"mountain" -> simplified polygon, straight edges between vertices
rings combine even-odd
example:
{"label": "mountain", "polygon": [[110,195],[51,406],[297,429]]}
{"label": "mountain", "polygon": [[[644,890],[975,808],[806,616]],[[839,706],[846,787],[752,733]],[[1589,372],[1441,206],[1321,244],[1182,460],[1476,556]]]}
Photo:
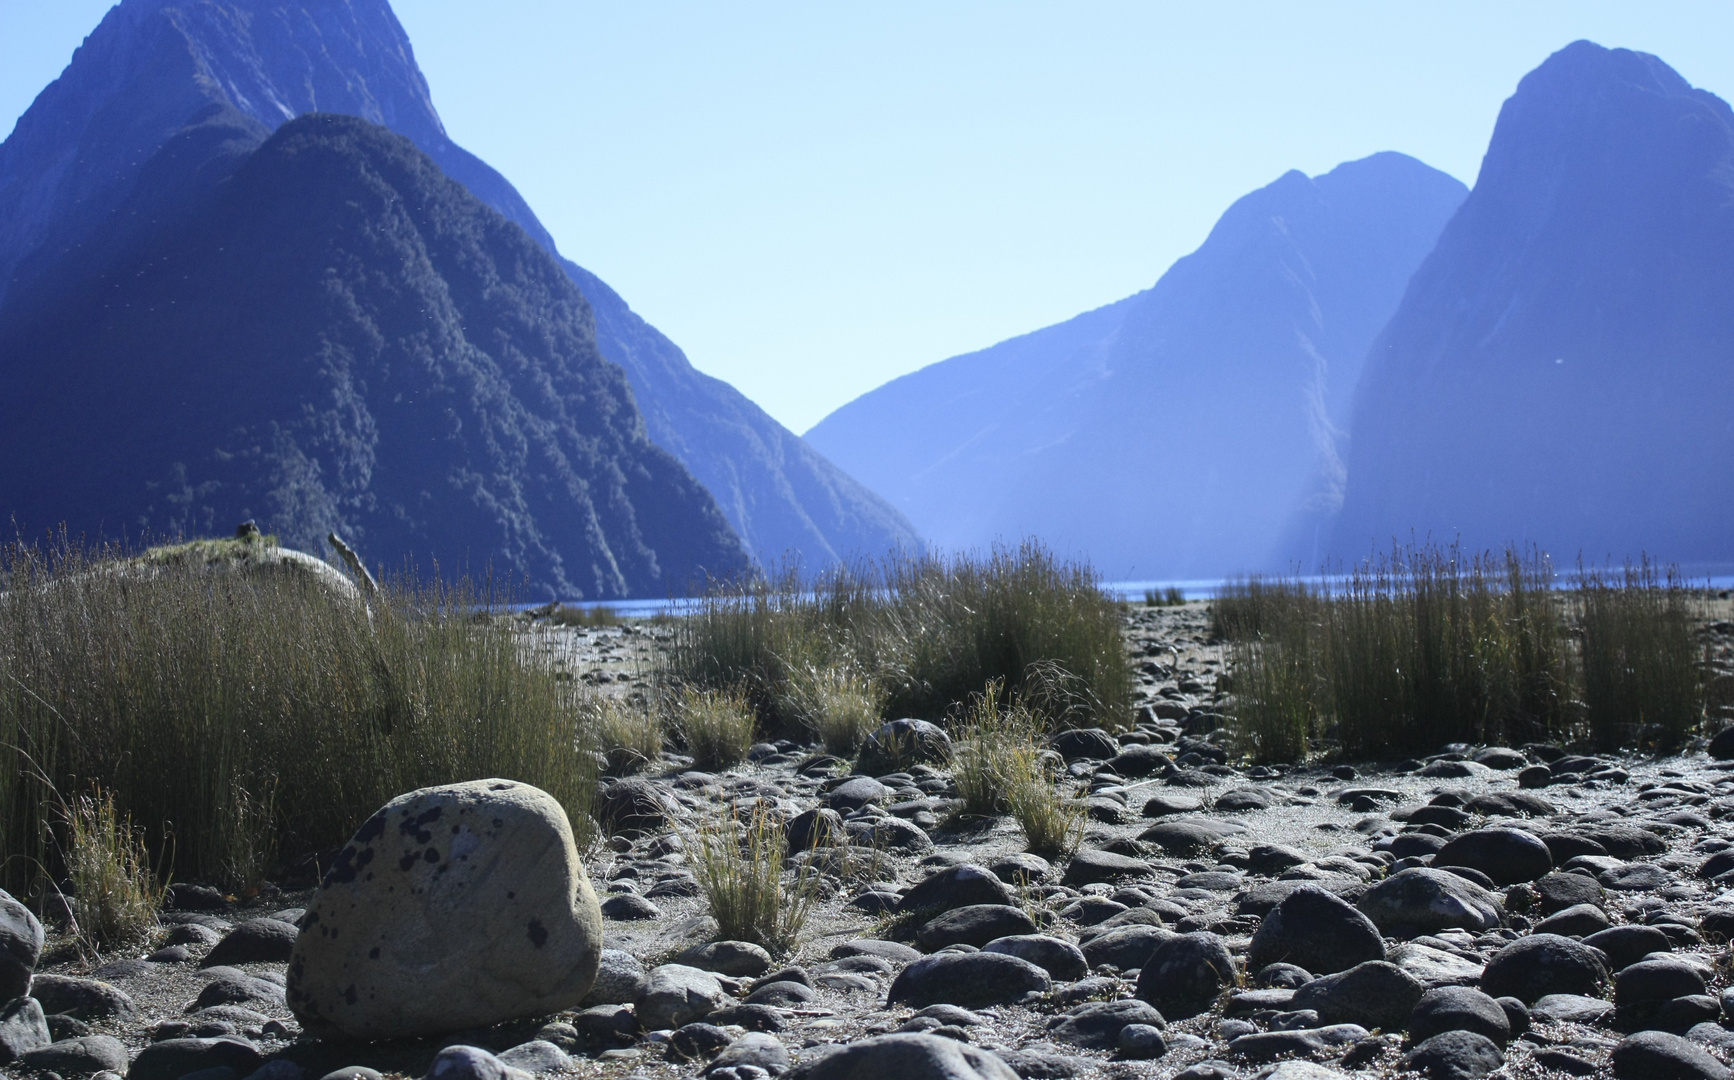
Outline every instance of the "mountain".
{"label": "mountain", "polygon": [[672,456],[650,443],[622,369],[601,359],[588,302],[551,257],[403,138],[355,117],[315,114],[288,122],[271,135],[253,119],[215,105],[144,164],[140,183],[80,250],[79,272],[15,286],[0,341],[9,392],[0,403],[0,447],[7,509],[27,530],[66,521],[73,533],[215,533],[254,517],[292,545],[318,551],[326,531],[340,531],[386,562],[412,552],[423,565],[487,564],[544,594],[590,598],[682,592],[706,575],[742,572],[747,556],[711,497]]}
{"label": "mountain", "polygon": [[1402,154],[1381,153],[1313,178],[1293,171],[1231,205],[1197,251],[1181,259],[1149,290],[1065,322],[906,375],[842,407],[806,433],[811,443],[908,514],[931,544],[964,548],[1035,533],[1064,551],[1086,555],[1109,578],[1187,578],[1261,569],[1310,554],[1312,525],[1332,514],[1341,496],[1343,428],[1365,350],[1398,303],[1407,281],[1466,192],[1458,181]]}
{"label": "mountain", "polygon": [[1722,495],[1734,482],[1734,118],[1725,102],[1692,86],[1656,57],[1579,41],[1561,50],[1524,78],[1502,108],[1475,189],[1445,229],[1372,351],[1355,401],[1348,490],[1335,533],[1337,550],[1350,558],[1409,535],[1460,538],[1470,547],[1534,544],[1563,560],[1637,557],[1642,552],[1685,563],[1725,563],[1734,558],[1734,509]]}
{"label": "mountain", "polygon": [[387,127],[410,139],[448,175],[522,229],[559,263],[592,305],[601,354],[625,369],[653,442],[674,454],[710,491],[752,554],[769,563],[793,552],[814,569],[854,555],[920,545],[908,520],[728,385],[695,370],[678,347],[632,311],[623,299],[595,276],[560,256],[552,239],[508,180],[447,137],[405,32],[384,0],[121,0],[87,39],[60,78],[44,90],[0,149],[0,298],[92,242],[114,208],[131,195],[145,163],[191,120],[213,106],[231,109],[272,129],[311,111],[350,114]]}

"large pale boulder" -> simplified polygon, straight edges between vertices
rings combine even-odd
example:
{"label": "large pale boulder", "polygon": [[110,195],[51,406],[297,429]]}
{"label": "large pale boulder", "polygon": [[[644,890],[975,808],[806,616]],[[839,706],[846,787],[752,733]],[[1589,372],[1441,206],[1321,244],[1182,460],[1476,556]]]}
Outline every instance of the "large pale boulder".
{"label": "large pale boulder", "polygon": [[509,1019],[547,1015],[579,1006],[596,978],[602,944],[601,913],[576,850],[567,816],[552,796],[527,784],[495,779],[423,789],[399,796],[375,813],[341,851],[309,905],[289,963],[286,1001],[308,1033],[368,1040],[414,1037],[493,1025]]}

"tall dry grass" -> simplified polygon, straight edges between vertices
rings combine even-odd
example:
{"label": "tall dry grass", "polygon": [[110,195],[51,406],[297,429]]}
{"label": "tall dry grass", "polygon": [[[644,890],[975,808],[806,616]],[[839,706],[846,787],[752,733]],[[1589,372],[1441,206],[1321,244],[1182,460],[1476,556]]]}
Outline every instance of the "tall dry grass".
{"label": "tall dry grass", "polygon": [[391,582],[370,609],[299,572],[212,569],[195,563],[118,562],[115,552],[20,547],[0,555],[8,591],[0,596],[0,851],[0,880],[9,891],[27,891],[43,877],[64,874],[52,792],[79,792],[97,784],[113,798],[116,812],[137,825],[154,861],[179,878],[243,886],[265,872],[272,851],[288,856],[336,847],[374,810],[396,794],[429,785],[501,775],[537,785],[559,798],[582,834],[594,786],[594,759],[577,746],[577,691],[523,648],[510,621],[476,614],[497,598],[463,584]]}
{"label": "tall dry grass", "polygon": [[1702,724],[1701,652],[1695,640],[1688,592],[1676,576],[1661,577],[1646,563],[1620,574],[1580,572],[1574,588],[1558,590],[1551,566],[1537,553],[1467,556],[1456,548],[1401,548],[1315,586],[1296,581],[1244,582],[1217,600],[1212,625],[1230,641],[1240,747],[1258,760],[1293,760],[1325,746],[1359,758],[1424,753],[1450,742],[1515,744],[1547,738],[1611,749],[1643,742],[1678,745]]}
{"label": "tall dry grass", "polygon": [[1088,724],[1120,729],[1130,724],[1132,681],[1124,650],[1120,615],[1087,566],[1063,562],[1034,542],[984,555],[902,557],[832,573],[810,584],[793,573],[714,591],[678,628],[668,674],[679,683],[716,688],[745,685],[767,727],[795,734],[806,729],[798,685],[805,671],[853,671],[882,693],[881,715],[943,720],[989,680],[1002,680],[1009,692],[1037,702],[1050,725]]}

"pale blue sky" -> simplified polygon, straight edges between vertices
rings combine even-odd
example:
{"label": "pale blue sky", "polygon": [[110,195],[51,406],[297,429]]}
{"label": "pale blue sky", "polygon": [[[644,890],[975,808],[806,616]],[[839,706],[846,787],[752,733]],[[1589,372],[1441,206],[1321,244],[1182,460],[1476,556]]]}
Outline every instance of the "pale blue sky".
{"label": "pale blue sky", "polygon": [[[1578,37],[1657,53],[1697,86],[1734,95],[1734,6],[1726,3],[1388,3],[1221,4],[945,2],[809,3],[594,3],[582,0],[395,0],[451,135],[516,183],[568,255],[605,278],[705,370],[730,381],[798,432],[848,400],[898,374],[1071,316],[1144,288],[1200,240],[1230,201],[1293,167],[1312,173],[1379,150],[1403,150],[1472,184],[1501,100],[1550,52]],[[109,6],[92,0],[0,0],[0,130],[7,130]]]}

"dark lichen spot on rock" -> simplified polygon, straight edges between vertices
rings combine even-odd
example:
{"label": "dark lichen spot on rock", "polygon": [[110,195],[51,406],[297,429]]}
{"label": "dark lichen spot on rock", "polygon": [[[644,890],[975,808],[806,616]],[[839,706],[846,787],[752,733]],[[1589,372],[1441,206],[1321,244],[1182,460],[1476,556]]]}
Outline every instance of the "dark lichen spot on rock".
{"label": "dark lichen spot on rock", "polygon": [[420,861],[418,852],[408,852],[400,860],[399,866],[401,871],[409,871],[416,863]]}
{"label": "dark lichen spot on rock", "polygon": [[539,949],[543,947],[549,936],[547,931],[538,918],[531,918],[528,923],[528,937],[534,947]]}
{"label": "dark lichen spot on rock", "polygon": [[[432,807],[413,819],[409,819],[406,811],[406,820],[399,824],[400,832],[406,835],[412,835],[424,831],[426,826],[439,819],[442,813],[443,807],[437,805]],[[418,842],[426,843],[426,839]]]}
{"label": "dark lichen spot on rock", "polygon": [[431,864],[440,862],[440,857],[439,852],[434,847],[429,847],[426,851],[424,857],[425,861]]}
{"label": "dark lichen spot on rock", "polygon": [[376,946],[369,950],[368,955],[370,959],[376,960],[380,958],[381,952],[380,947]]}
{"label": "dark lichen spot on rock", "polygon": [[353,1006],[358,1002],[359,998],[354,984],[350,984],[345,990],[343,995],[345,1001],[348,1005]]}
{"label": "dark lichen spot on rock", "polygon": [[353,840],[354,844],[365,846],[382,835],[386,824],[387,816],[383,810],[375,813],[361,828],[356,834]]}

